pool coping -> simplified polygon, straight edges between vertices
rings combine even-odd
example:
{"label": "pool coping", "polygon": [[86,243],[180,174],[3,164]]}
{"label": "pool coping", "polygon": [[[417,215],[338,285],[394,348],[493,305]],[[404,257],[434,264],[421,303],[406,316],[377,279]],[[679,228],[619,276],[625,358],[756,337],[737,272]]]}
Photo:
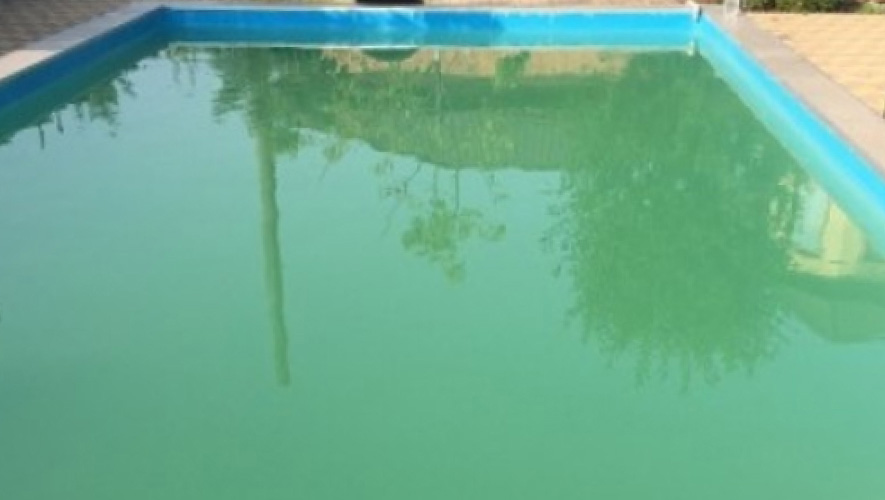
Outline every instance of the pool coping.
{"label": "pool coping", "polygon": [[784,43],[773,34],[765,31],[744,15],[726,17],[721,8],[707,6],[703,12],[710,18],[796,98],[806,106],[874,169],[881,179],[885,182],[885,120],[868,107],[845,88],[831,79],[823,72]]}
{"label": "pool coping", "polygon": [[[847,91],[773,35],[764,31],[745,16],[726,16],[719,6],[703,6],[703,14],[725,32],[798,100],[808,108],[857,154],[870,165],[881,180],[885,183],[885,121]],[[259,5],[164,2],[152,3],[135,3],[99,16],[89,21],[69,28],[0,57],[0,84],[21,73],[123,26],[165,9],[211,10],[296,11],[329,11],[334,12],[379,11],[380,7],[360,7],[336,5]],[[683,5],[638,7],[632,6],[581,7],[572,5],[501,7],[491,7],[478,5],[438,6],[420,7],[421,10],[458,12],[483,10],[538,13],[597,12],[658,12],[691,10],[695,5],[690,3]],[[414,11],[415,7],[390,7],[382,10],[396,12]]]}
{"label": "pool coping", "polygon": [[103,14],[83,23],[76,25],[12,51],[0,57],[0,83],[9,78],[47,61],[64,52],[97,38],[155,11],[162,9],[165,4],[157,3],[134,3],[113,11]]}

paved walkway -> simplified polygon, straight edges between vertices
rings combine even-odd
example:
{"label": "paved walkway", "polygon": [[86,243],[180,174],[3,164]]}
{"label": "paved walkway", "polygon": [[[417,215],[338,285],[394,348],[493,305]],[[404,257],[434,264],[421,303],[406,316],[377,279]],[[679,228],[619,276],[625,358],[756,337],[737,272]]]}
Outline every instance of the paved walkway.
{"label": "paved walkway", "polygon": [[[885,15],[809,14],[750,14],[751,19],[764,29],[774,33],[837,82],[849,89],[854,95],[872,109],[881,115],[885,110]],[[127,0],[0,0],[0,55],[30,42],[131,2]],[[625,4],[623,0],[429,0],[429,4],[462,4],[525,5],[578,4],[582,5]],[[678,0],[626,0],[631,5],[673,5]],[[349,3],[349,0],[323,0],[323,3]]]}
{"label": "paved walkway", "polygon": [[798,53],[814,64],[832,79],[850,90],[852,94],[878,113],[885,113],[885,15],[831,14],[751,14],[751,19],[760,27],[775,34]]}
{"label": "paved walkway", "polygon": [[0,0],[0,54],[8,52],[27,43],[41,38],[128,3],[123,0]]}

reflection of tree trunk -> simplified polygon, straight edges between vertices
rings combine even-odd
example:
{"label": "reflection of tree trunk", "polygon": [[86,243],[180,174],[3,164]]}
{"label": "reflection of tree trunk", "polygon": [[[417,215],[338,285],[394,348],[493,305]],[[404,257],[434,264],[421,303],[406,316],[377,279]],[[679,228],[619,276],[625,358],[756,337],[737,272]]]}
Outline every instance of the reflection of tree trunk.
{"label": "reflection of tree trunk", "polygon": [[460,194],[460,168],[455,169],[454,180],[455,194],[454,205],[454,213],[456,217],[459,213],[460,209],[460,201],[461,203]]}
{"label": "reflection of tree trunk", "polygon": [[266,288],[270,320],[273,336],[276,375],[278,383],[285,386],[289,385],[290,379],[288,356],[288,338],[283,307],[284,297],[278,221],[279,215],[276,197],[276,168],[273,147],[268,130],[257,130],[257,143],[259,163],[259,179],[261,195],[262,231]]}
{"label": "reflection of tree trunk", "polygon": [[438,48],[434,53],[434,60],[437,77],[436,88],[436,110],[438,119],[437,122],[437,135],[441,140],[443,127],[443,84],[442,63],[441,54]]}

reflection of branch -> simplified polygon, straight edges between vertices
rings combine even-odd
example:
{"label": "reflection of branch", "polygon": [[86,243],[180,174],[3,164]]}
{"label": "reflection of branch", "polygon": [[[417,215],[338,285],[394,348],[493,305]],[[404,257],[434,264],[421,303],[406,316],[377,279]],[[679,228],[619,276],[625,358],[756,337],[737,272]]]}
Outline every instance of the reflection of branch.
{"label": "reflection of branch", "polygon": [[282,263],[279,238],[279,213],[276,198],[276,169],[273,145],[266,130],[260,130],[256,133],[259,162],[259,179],[261,194],[262,228],[266,286],[271,327],[273,334],[276,376],[279,384],[286,386],[290,384],[290,372],[288,358],[288,339],[284,311],[284,290],[282,276]]}
{"label": "reflection of branch", "polygon": [[382,235],[386,235],[392,225],[395,214],[397,213],[403,202],[403,201],[408,199],[409,189],[409,185],[417,176],[421,170],[422,165],[420,162],[416,164],[415,169],[409,176],[402,181],[400,191],[394,195],[395,202],[394,206],[389,210],[387,215],[385,218],[385,223],[382,231]]}
{"label": "reflection of branch", "polygon": [[409,226],[402,235],[402,243],[405,249],[441,267],[447,278],[455,282],[464,278],[464,264],[461,254],[461,246],[474,237],[489,241],[499,241],[504,235],[506,230],[504,225],[490,222],[480,210],[461,207],[461,198],[460,169],[453,172],[452,182],[443,184],[452,188],[452,193],[444,195],[440,191],[439,168],[432,171],[431,182],[431,194],[426,201],[418,198],[414,199],[417,212],[413,217]]}
{"label": "reflection of branch", "polygon": [[454,182],[455,186],[454,191],[454,213],[457,218],[460,211],[461,196],[460,187],[460,169],[455,169],[454,178]]}
{"label": "reflection of branch", "polygon": [[406,194],[408,191],[408,186],[412,181],[420,172],[422,166],[421,163],[417,163],[415,169],[403,182],[403,190]]}

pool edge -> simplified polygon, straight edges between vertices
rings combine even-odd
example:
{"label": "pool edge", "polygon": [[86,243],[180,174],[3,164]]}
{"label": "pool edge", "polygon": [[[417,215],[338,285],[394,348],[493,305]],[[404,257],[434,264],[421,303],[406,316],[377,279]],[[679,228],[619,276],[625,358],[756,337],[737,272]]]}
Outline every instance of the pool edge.
{"label": "pool edge", "polygon": [[723,31],[727,34],[796,99],[805,106],[822,122],[841,138],[875,170],[881,180],[885,183],[885,120],[851,94],[848,90],[831,79],[819,69],[771,33],[766,32],[745,16],[727,18],[719,8],[705,7],[705,14]]}
{"label": "pool edge", "polygon": [[68,52],[105,36],[131,23],[142,20],[147,16],[158,13],[167,8],[162,3],[133,3],[116,10],[111,11],[31,43],[0,56],[0,86],[9,80],[50,61]]}
{"label": "pool edge", "polygon": [[[392,13],[412,13],[420,11],[439,13],[502,12],[533,15],[548,14],[666,14],[691,12],[691,5],[677,5],[657,7],[629,7],[532,6],[497,8],[478,6],[436,6],[423,8],[403,7],[386,8],[332,5],[270,5],[260,6],[235,4],[158,2],[154,3],[135,3],[95,18],[0,57],[0,106],[23,95],[27,95],[66,72],[64,60],[75,59],[77,53],[113,51],[111,40],[128,26],[133,27],[129,36],[139,36],[141,30],[163,27],[173,13],[234,11],[281,12]],[[710,21],[731,43],[735,43],[751,61],[762,68],[765,77],[769,77],[789,94],[779,104],[789,107],[795,101],[810,112],[810,118],[817,121],[834,134],[854,156],[869,166],[880,185],[871,187],[885,194],[885,127],[885,122],[841,87],[775,37],[761,29],[744,16],[729,18],[723,15],[720,8],[705,6],[702,22]],[[789,114],[808,122],[802,112]],[[885,208],[885,196],[880,196],[879,208]],[[760,77],[751,71],[749,76],[755,79]]]}
{"label": "pool edge", "polygon": [[720,75],[804,168],[810,174],[826,187],[832,197],[866,232],[873,246],[881,252],[885,252],[885,141],[876,137],[885,138],[885,122],[862,103],[775,37],[764,32],[743,17],[725,16],[719,8],[707,9],[698,24],[696,36],[700,51]]}

